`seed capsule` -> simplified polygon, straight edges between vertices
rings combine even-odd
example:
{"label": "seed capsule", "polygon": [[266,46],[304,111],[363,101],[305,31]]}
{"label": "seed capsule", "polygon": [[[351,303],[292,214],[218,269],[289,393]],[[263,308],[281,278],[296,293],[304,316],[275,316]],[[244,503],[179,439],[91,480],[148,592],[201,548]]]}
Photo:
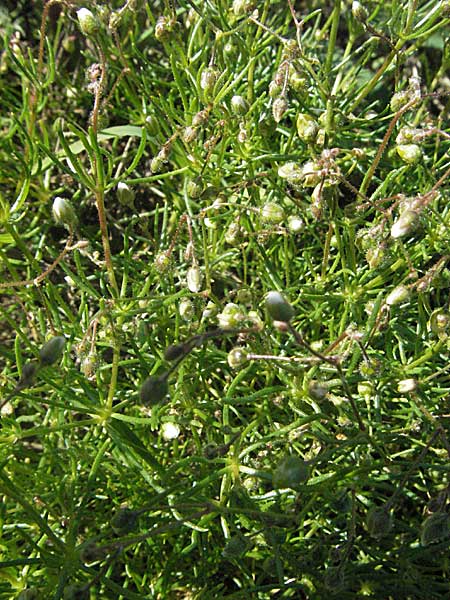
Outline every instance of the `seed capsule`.
{"label": "seed capsule", "polygon": [[40,360],[42,366],[49,366],[53,364],[59,360],[62,356],[66,340],[64,336],[57,336],[48,340],[41,348],[39,352],[39,356]]}
{"label": "seed capsule", "polygon": [[275,321],[280,321],[286,323],[290,322],[295,313],[294,309],[290,303],[282,296],[282,294],[276,291],[272,291],[267,294],[265,302],[267,310],[271,318]]}
{"label": "seed capsule", "polygon": [[160,403],[167,395],[169,390],[166,376],[157,377],[153,376],[149,376],[142,385],[140,389],[140,400],[143,405],[150,406]]}

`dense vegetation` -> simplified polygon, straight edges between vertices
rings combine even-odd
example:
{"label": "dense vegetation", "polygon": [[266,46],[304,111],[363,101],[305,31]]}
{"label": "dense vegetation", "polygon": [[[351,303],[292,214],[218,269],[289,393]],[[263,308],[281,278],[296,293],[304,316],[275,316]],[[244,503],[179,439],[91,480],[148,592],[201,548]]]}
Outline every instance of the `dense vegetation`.
{"label": "dense vegetation", "polygon": [[19,3],[1,9],[0,112],[0,460],[0,598],[225,599],[308,598],[438,599],[449,596],[449,335],[450,9],[449,1],[393,0],[365,2],[216,0],[77,2]]}

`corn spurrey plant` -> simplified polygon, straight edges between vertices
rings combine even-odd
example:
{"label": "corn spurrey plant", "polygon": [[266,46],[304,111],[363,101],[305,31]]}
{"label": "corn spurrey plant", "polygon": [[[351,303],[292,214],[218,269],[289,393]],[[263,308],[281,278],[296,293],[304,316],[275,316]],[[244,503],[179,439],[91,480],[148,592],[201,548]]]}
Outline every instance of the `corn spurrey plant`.
{"label": "corn spurrey plant", "polygon": [[324,598],[443,598],[448,592],[448,405],[449,172],[448,84],[450,11],[447,1],[325,2],[199,0],[79,2],[53,0],[24,9],[23,2],[0,12],[0,84],[2,91],[0,154],[0,430],[2,521],[1,598],[107,598]]}

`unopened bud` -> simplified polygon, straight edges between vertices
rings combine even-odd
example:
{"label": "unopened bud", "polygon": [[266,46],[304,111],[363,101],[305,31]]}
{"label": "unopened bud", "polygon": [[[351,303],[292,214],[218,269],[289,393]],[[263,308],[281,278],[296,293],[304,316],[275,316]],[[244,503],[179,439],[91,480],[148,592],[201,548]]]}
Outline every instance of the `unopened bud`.
{"label": "unopened bud", "polygon": [[387,306],[392,306],[400,304],[409,298],[410,292],[406,286],[400,285],[390,292],[387,297],[385,301]]}
{"label": "unopened bud", "polygon": [[400,393],[410,393],[415,391],[418,387],[418,383],[416,379],[412,378],[410,378],[399,381],[397,387],[397,391]]}
{"label": "unopened bud", "polygon": [[95,16],[89,9],[85,8],[80,8],[77,12],[77,16],[81,32],[85,35],[89,36],[97,32],[99,28],[99,23]]}
{"label": "unopened bud", "polygon": [[188,269],[187,275],[187,282],[188,288],[192,293],[197,293],[201,290],[203,277],[199,267],[196,265]]}
{"label": "unopened bud", "polygon": [[220,328],[226,330],[239,328],[245,318],[245,316],[241,308],[237,304],[231,303],[227,303],[224,308],[222,312],[217,315],[218,322]]}
{"label": "unopened bud", "polygon": [[284,218],[284,211],[282,207],[278,204],[274,202],[268,202],[264,204],[261,210],[261,216],[262,220],[268,223],[277,224],[281,223]]}
{"label": "unopened bud", "polygon": [[142,385],[140,389],[140,399],[143,405],[152,405],[157,404],[164,400],[168,393],[168,388],[167,377],[163,376],[159,377],[149,376]]}
{"label": "unopened bud", "polygon": [[124,206],[132,206],[134,202],[135,195],[133,190],[124,182],[119,182],[117,186],[117,197],[120,203]]}
{"label": "unopened bud", "polygon": [[235,347],[228,353],[227,362],[231,368],[236,369],[242,366],[247,360],[247,353],[243,349],[239,347]]}
{"label": "unopened bud", "polygon": [[284,298],[282,294],[276,291],[272,291],[267,294],[265,301],[265,304],[268,312],[271,318],[275,321],[280,321],[288,324],[293,317],[295,313],[294,309],[290,303]]}
{"label": "unopened bud", "polygon": [[59,360],[62,356],[66,340],[64,336],[55,336],[47,341],[41,348],[39,352],[39,356],[40,360],[42,366],[48,366],[53,364]]}
{"label": "unopened bud", "polygon": [[272,106],[272,114],[274,119],[276,123],[279,123],[283,117],[288,107],[288,103],[284,97],[279,97],[274,100]]}
{"label": "unopened bud", "polygon": [[189,322],[194,318],[195,314],[195,309],[194,305],[190,299],[185,298],[180,301],[179,307],[179,313],[182,319]]}
{"label": "unopened bud", "polygon": [[416,164],[421,160],[422,156],[422,152],[420,147],[416,144],[401,144],[396,147],[398,154],[403,161],[408,164]]}
{"label": "unopened bud", "polygon": [[398,219],[394,223],[391,228],[391,238],[397,239],[409,234],[416,228],[418,221],[418,215],[416,211],[408,209],[401,213]]}
{"label": "unopened bud", "polygon": [[52,209],[53,216],[57,224],[61,224],[66,226],[71,229],[72,229],[77,225],[78,219],[74,209],[70,201],[64,198],[60,197],[56,197],[53,202]]}
{"label": "unopened bud", "polygon": [[219,71],[214,67],[207,67],[201,72],[200,83],[200,87],[208,94],[213,90],[219,76]]}
{"label": "unopened bud", "polygon": [[364,22],[367,20],[368,16],[368,12],[366,8],[358,1],[354,1],[352,4],[352,8],[351,8],[353,16],[359,21]]}
{"label": "unopened bud", "polygon": [[301,140],[307,143],[311,143],[315,141],[319,130],[319,126],[316,120],[308,114],[300,113],[297,118],[296,124],[297,128],[298,135]]}
{"label": "unopened bud", "polygon": [[249,105],[247,101],[244,97],[239,95],[234,95],[231,100],[231,108],[234,114],[241,116],[243,116],[247,113],[249,109]]}

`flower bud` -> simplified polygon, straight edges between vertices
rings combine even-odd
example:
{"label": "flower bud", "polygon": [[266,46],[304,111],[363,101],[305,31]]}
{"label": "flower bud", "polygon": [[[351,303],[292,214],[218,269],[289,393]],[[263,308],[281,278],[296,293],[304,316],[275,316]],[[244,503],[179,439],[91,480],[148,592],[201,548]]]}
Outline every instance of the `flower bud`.
{"label": "flower bud", "polygon": [[124,206],[133,206],[135,196],[134,192],[127,184],[123,182],[119,182],[117,186],[117,197],[120,203]]}
{"label": "flower bud", "polygon": [[159,173],[162,169],[164,162],[164,160],[158,155],[152,159],[150,165],[150,169],[153,174]]}
{"label": "flower bud", "polygon": [[192,126],[188,126],[183,129],[182,137],[183,141],[187,144],[190,144],[197,138],[198,132],[197,128]]}
{"label": "flower bud", "polygon": [[204,190],[201,180],[197,179],[188,181],[186,189],[187,193],[187,194],[190,198],[195,199],[199,198],[202,194]]}
{"label": "flower bud", "polygon": [[442,511],[438,511],[427,517],[423,523],[420,538],[421,544],[424,546],[442,541],[450,537],[450,515],[447,513]]}
{"label": "flower bud", "polygon": [[305,225],[305,224],[303,220],[300,216],[294,215],[292,215],[288,217],[287,227],[290,232],[290,233],[295,234],[299,233],[304,229]]}
{"label": "flower bud", "polygon": [[81,32],[85,35],[89,36],[97,32],[99,28],[99,23],[95,16],[89,9],[85,8],[80,8],[77,12],[77,16]]}
{"label": "flower bud", "polygon": [[316,139],[319,130],[319,126],[316,120],[308,114],[300,113],[297,117],[296,125],[299,138],[306,143],[313,143]]}
{"label": "flower bud", "polygon": [[165,16],[160,16],[156,21],[154,34],[156,39],[161,42],[165,42],[169,40],[172,35],[176,21],[172,19]]}
{"label": "flower bud", "polygon": [[405,379],[398,382],[397,389],[398,392],[403,394],[406,393],[414,392],[418,387],[418,382],[416,379],[412,378],[407,378],[409,379]]}
{"label": "flower bud", "polygon": [[281,206],[274,202],[268,202],[262,207],[261,212],[261,216],[262,220],[268,223],[277,224],[281,223],[284,218],[284,211]]}
{"label": "flower bud", "polygon": [[352,13],[356,20],[361,21],[359,22],[364,22],[367,20],[368,16],[368,12],[366,8],[358,1],[353,1],[351,9]]}
{"label": "flower bud", "polygon": [[243,349],[239,347],[235,347],[228,353],[227,362],[231,368],[236,369],[242,366],[247,360],[247,353]]}
{"label": "flower bud", "polygon": [[168,252],[163,252],[158,255],[155,258],[154,262],[154,266],[158,273],[163,273],[167,271],[170,267],[171,262],[171,258]]}
{"label": "flower bud", "polygon": [[[302,178],[301,182],[303,186],[308,187],[314,187],[322,183],[323,177],[322,171],[316,162],[312,161],[308,161],[302,165],[301,170],[302,174]],[[322,187],[323,188],[327,187],[324,184]]]}
{"label": "flower bud", "polygon": [[299,73],[295,70],[290,70],[289,75],[289,85],[295,93],[300,93],[305,91],[307,82],[306,78]]}
{"label": "flower bud", "polygon": [[64,198],[60,197],[56,197],[53,202],[52,209],[53,216],[57,224],[61,224],[66,226],[70,229],[72,229],[77,225],[78,219],[74,209],[70,201]]}
{"label": "flower bud", "polygon": [[403,161],[408,164],[415,164],[419,162],[422,158],[422,152],[420,147],[416,144],[400,144],[402,145],[397,145],[396,149],[398,154]]}
{"label": "flower bud", "polygon": [[231,99],[231,108],[234,114],[239,116],[243,116],[247,113],[249,109],[249,105],[246,99],[242,96],[238,95],[234,95]]}
{"label": "flower bud", "polygon": [[407,287],[403,285],[399,285],[390,292],[387,297],[385,301],[387,306],[393,306],[402,303],[409,298],[410,293]]}
{"label": "flower bud", "polygon": [[391,109],[395,112],[403,108],[403,106],[407,104],[410,100],[410,94],[408,90],[404,90],[394,94],[391,99],[390,104]]}
{"label": "flower bud", "polygon": [[256,0],[233,0],[232,9],[235,16],[239,16],[244,15],[254,10],[256,6]]}
{"label": "flower bud", "polygon": [[42,366],[49,366],[53,364],[59,360],[62,356],[66,340],[64,336],[55,336],[48,340],[41,348],[39,352],[39,356],[40,360]]}
{"label": "flower bud", "polygon": [[269,314],[271,318],[275,321],[280,321],[285,323],[289,323],[295,313],[294,309],[290,303],[282,296],[282,294],[276,291],[272,291],[267,294],[265,301],[266,307]]}
{"label": "flower bud", "polygon": [[188,322],[194,318],[195,314],[195,308],[191,300],[187,298],[181,300],[179,307],[179,313],[182,319]]}
{"label": "flower bud", "polygon": [[416,229],[418,222],[418,213],[413,210],[408,209],[402,212],[398,218],[394,223],[391,228],[391,236],[394,240],[405,236],[411,233]]}
{"label": "flower bud", "polygon": [[237,304],[231,303],[227,303],[224,308],[222,312],[217,315],[218,322],[220,328],[226,330],[239,328],[242,324],[242,321],[246,318],[241,308]]}
{"label": "flower bud", "polygon": [[281,94],[284,86],[277,81],[274,80],[270,82],[268,92],[270,98],[274,99],[278,98]]}
{"label": "flower bud", "polygon": [[441,308],[434,310],[430,317],[429,324],[429,328],[433,333],[438,335],[439,337],[443,336],[445,339],[450,328],[450,313]]}
{"label": "flower bud", "polygon": [[284,97],[279,97],[274,100],[272,106],[272,114],[274,119],[276,123],[279,123],[283,117],[285,113],[288,108],[288,103]]}
{"label": "flower bud", "polygon": [[213,90],[216,83],[219,77],[219,71],[214,67],[207,67],[201,72],[200,83],[200,87],[204,90],[206,94],[210,94]]}
{"label": "flower bud", "polygon": [[187,284],[190,291],[194,293],[198,293],[202,288],[202,283],[203,277],[199,267],[197,265],[190,267],[187,273]]}
{"label": "flower bud", "polygon": [[187,353],[190,347],[183,343],[178,344],[170,345],[166,348],[164,355],[164,359],[168,361],[172,361],[176,360]]}
{"label": "flower bud", "polygon": [[298,456],[293,455],[284,457],[278,464],[272,475],[272,484],[274,488],[279,489],[289,488],[296,490],[309,479],[310,473],[310,469],[306,462]]}
{"label": "flower bud", "polygon": [[150,406],[160,403],[167,395],[169,390],[168,387],[167,377],[165,375],[158,377],[150,376],[142,383],[140,390],[140,400],[143,405]]}

